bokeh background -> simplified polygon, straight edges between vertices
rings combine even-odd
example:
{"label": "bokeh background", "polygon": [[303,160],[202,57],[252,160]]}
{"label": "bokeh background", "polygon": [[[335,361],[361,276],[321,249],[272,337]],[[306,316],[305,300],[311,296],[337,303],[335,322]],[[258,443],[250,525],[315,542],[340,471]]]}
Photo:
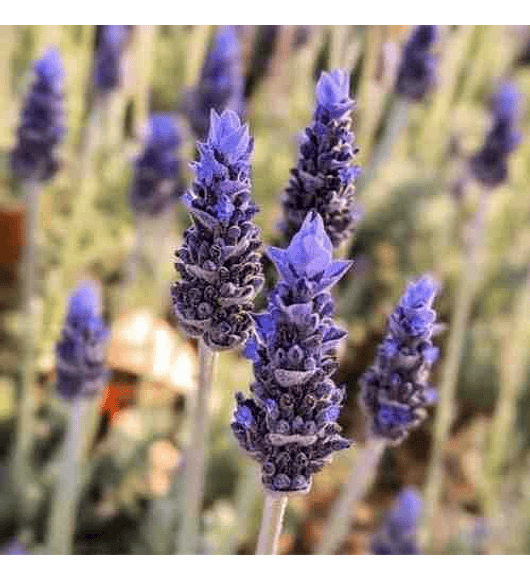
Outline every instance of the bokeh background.
{"label": "bokeh background", "polygon": [[[217,27],[213,26],[137,26],[130,27],[123,53],[121,84],[112,94],[89,172],[81,170],[94,99],[92,77],[99,26],[1,26],[0,38],[0,545],[5,552],[19,542],[37,554],[44,539],[54,476],[46,471],[61,446],[68,408],[55,393],[55,348],[69,293],[79,280],[93,278],[102,284],[106,320],[113,331],[109,354],[111,378],[102,398],[98,431],[91,447],[87,482],[77,517],[75,554],[173,554],[183,453],[187,436],[186,405],[196,385],[197,345],[183,335],[170,312],[169,284],[176,276],[171,262],[190,218],[178,202],[158,221],[145,224],[146,253],[133,282],[128,275],[138,224],[128,202],[135,159],[141,151],[152,111],[172,113],[181,133],[182,183],[191,183],[189,164],[195,157],[195,138],[187,117],[190,99]],[[375,174],[358,193],[362,213],[348,254],[356,261],[352,272],[338,290],[338,316],[349,333],[337,377],[347,384],[347,400],[340,422],[346,434],[363,444],[364,425],[357,401],[359,377],[371,362],[389,315],[411,277],[430,271],[443,283],[437,309],[444,326],[450,330],[457,284],[465,264],[465,242],[478,197],[476,185],[469,180],[468,160],[480,147],[491,124],[491,96],[508,79],[521,92],[521,144],[509,159],[509,180],[489,194],[477,287],[466,331],[449,438],[444,442],[442,497],[434,526],[433,553],[530,553],[530,385],[529,364],[530,156],[528,103],[524,97],[530,94],[530,28],[523,26],[441,26],[434,51],[437,56],[437,84],[425,99],[408,107],[408,116]],[[396,72],[411,26],[237,26],[247,119],[254,139],[253,195],[261,209],[256,219],[266,244],[277,243],[282,193],[296,160],[300,134],[312,117],[315,84],[321,71],[341,67],[351,73],[351,95],[357,102],[353,123],[359,150],[356,162],[367,171],[390,121]],[[40,195],[36,264],[36,406],[34,463],[43,474],[32,513],[21,513],[8,471],[18,412],[22,331],[20,263],[24,245],[25,200],[8,162],[24,97],[32,81],[33,62],[52,46],[60,52],[65,70],[64,87],[67,132],[60,150],[61,170]],[[251,363],[235,352],[220,356],[211,406],[212,417],[204,510],[205,550],[211,553],[253,553],[261,512],[262,494],[250,461],[241,455],[229,427],[236,391],[249,392]],[[387,450],[371,490],[351,514],[350,532],[339,553],[368,553],[370,540],[399,490],[406,485],[425,486],[432,443],[434,406],[427,421],[400,446]],[[316,477],[310,494],[291,499],[280,546],[281,553],[311,554],[353,456],[346,451]],[[501,390],[511,386],[506,408],[508,436],[496,474],[488,473],[492,428]],[[64,263],[77,196],[84,187],[92,191],[75,257]],[[433,385],[439,379],[449,330],[436,339],[443,355],[434,372]]]}

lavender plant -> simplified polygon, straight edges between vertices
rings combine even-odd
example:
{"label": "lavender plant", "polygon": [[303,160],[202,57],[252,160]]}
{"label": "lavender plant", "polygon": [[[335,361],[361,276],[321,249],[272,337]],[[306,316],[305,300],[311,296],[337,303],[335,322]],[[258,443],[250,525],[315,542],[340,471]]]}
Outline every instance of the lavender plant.
{"label": "lavender plant", "polygon": [[39,219],[39,195],[44,182],[52,178],[60,168],[56,155],[57,148],[65,132],[62,89],[63,83],[63,71],[60,56],[55,50],[50,49],[34,65],[35,80],[26,98],[17,133],[18,141],[11,154],[11,165],[13,173],[20,179],[25,191],[26,202],[25,243],[22,267],[23,271],[24,351],[22,367],[22,391],[20,412],[17,427],[17,436],[15,453],[13,463],[15,485],[23,499],[31,474],[31,468],[28,462],[28,454],[30,449],[34,406],[34,368],[36,321],[34,309],[35,277],[35,249]]}
{"label": "lavender plant", "polygon": [[187,113],[192,129],[198,139],[204,139],[208,132],[210,119],[210,110],[214,109],[219,114],[226,110],[232,110],[240,116],[244,114],[243,90],[244,86],[243,79],[239,43],[236,32],[233,26],[223,26],[217,30],[212,47],[207,56],[203,66],[197,86],[189,93],[186,105]]}
{"label": "lavender plant", "polygon": [[105,25],[100,27],[99,40],[95,58],[94,75],[94,82],[96,87],[103,93],[115,90],[121,85],[122,71],[122,66],[121,57],[125,40],[127,36],[127,26],[121,25]]}
{"label": "lavender plant", "polygon": [[53,499],[47,541],[49,554],[72,554],[77,504],[83,487],[84,476],[83,472],[90,443],[94,435],[96,419],[98,415],[101,395],[108,376],[105,361],[110,334],[101,317],[100,291],[94,283],[82,283],[70,296],[67,313],[61,338],[56,347],[57,363],[57,391],[62,398],[70,403],[69,419],[63,446],[60,466]]}
{"label": "lavender plant", "polygon": [[406,487],[399,494],[394,505],[387,515],[382,526],[372,539],[371,546],[371,552],[375,555],[414,555],[419,554],[416,536],[417,527],[423,506],[422,498],[416,489],[412,487]]}
{"label": "lavender plant", "polygon": [[372,481],[379,462],[386,447],[400,444],[408,435],[411,429],[417,428],[426,417],[426,407],[435,401],[435,393],[427,381],[431,367],[437,359],[439,354],[431,339],[437,328],[435,323],[436,315],[432,305],[439,288],[437,283],[428,275],[410,283],[405,293],[389,319],[387,334],[377,351],[374,363],[361,377],[360,404],[367,420],[367,443],[354,462],[349,477],[333,510],[325,533],[316,553],[332,554],[340,544],[348,528],[350,507],[362,497]]}
{"label": "lavender plant", "polygon": [[212,377],[214,352],[240,347],[249,339],[253,330],[253,300],[263,283],[263,277],[259,252],[261,245],[259,230],[251,221],[258,210],[250,196],[250,156],[254,145],[246,125],[242,125],[237,114],[232,111],[224,111],[220,116],[212,109],[207,141],[198,144],[200,159],[193,165],[196,177],[192,187],[183,197],[194,224],[186,230],[182,247],[176,253],[176,268],[182,278],[173,285],[171,292],[175,315],[188,335],[199,339],[200,364],[199,385],[195,407],[191,412],[192,431],[186,473],[185,515],[180,535],[180,553],[192,553],[197,550],[199,518],[202,497],[204,462],[204,440],[207,427],[207,402]]}
{"label": "lavender plant", "polygon": [[291,176],[282,201],[283,209],[283,219],[279,227],[287,243],[300,228],[308,212],[314,210],[321,215],[326,231],[335,249],[344,243],[351,235],[358,212],[355,199],[355,180],[360,172],[359,166],[351,165],[358,150],[351,128],[351,112],[355,104],[349,97],[349,76],[346,71],[337,69],[329,73],[323,72],[316,86],[316,105],[312,122],[306,129],[300,147],[300,154],[296,167],[291,170]]}
{"label": "lavender plant", "polygon": [[262,482],[266,495],[266,508],[257,553],[274,553],[288,494],[309,492],[313,475],[322,469],[334,452],[347,448],[351,442],[341,436],[337,421],[344,396],[344,388],[336,386],[331,377],[338,366],[335,354],[339,341],[347,334],[332,321],[334,306],[329,290],[348,270],[350,262],[332,260],[332,244],[320,215],[311,210],[306,217],[299,232],[295,235],[287,249],[269,248],[268,253],[281,278],[269,296],[268,311],[256,316],[256,334],[247,352],[252,359],[256,382],[251,385],[252,397],[247,399],[241,392],[236,395],[237,404],[232,429],[241,447],[261,464]]}

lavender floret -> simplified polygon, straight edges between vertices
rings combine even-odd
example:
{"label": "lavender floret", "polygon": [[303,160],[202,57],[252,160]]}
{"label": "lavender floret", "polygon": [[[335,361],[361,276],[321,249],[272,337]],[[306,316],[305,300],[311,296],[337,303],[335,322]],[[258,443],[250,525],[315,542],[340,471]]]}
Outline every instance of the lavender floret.
{"label": "lavender floret", "polygon": [[396,93],[413,101],[421,101],[436,83],[436,57],[430,51],[437,38],[437,26],[431,25],[422,25],[416,27],[405,45],[396,83]]}
{"label": "lavender floret", "polygon": [[343,276],[350,266],[349,261],[333,261],[331,240],[327,236],[321,216],[312,210],[286,250],[269,247],[268,254],[279,272],[280,280],[269,296],[268,311],[256,316],[256,331],[252,349],[246,349],[252,354],[255,381],[251,386],[253,398],[246,398],[241,392],[236,395],[237,406],[231,427],[241,447],[262,466],[262,482],[266,490],[277,492],[308,492],[314,474],[321,470],[334,452],[350,447],[350,441],[341,436],[337,421],[344,396],[344,388],[335,384],[331,378],[338,365],[335,352],[340,341],[347,333],[335,325],[332,320],[334,305],[329,290]]}
{"label": "lavender floret", "polygon": [[96,85],[101,91],[106,92],[114,90],[120,86],[121,82],[121,58],[122,52],[127,35],[127,26],[123,25],[105,25],[101,27],[99,43],[95,58],[95,69],[94,80]]}
{"label": "lavender floret", "polygon": [[56,347],[57,387],[59,394],[65,399],[69,400],[79,397],[90,397],[97,396],[101,391],[107,379],[106,356],[110,332],[105,326],[101,316],[101,307],[98,288],[92,283],[82,283],[70,296],[67,315],[63,328],[61,338]]}
{"label": "lavender floret", "polygon": [[436,313],[432,308],[432,304],[438,291],[438,284],[427,275],[409,285],[399,304],[391,315],[387,334],[377,351],[374,363],[362,376],[360,380],[361,390],[360,403],[369,422],[369,436],[384,438],[390,444],[397,445],[406,438],[410,430],[419,426],[426,417],[425,407],[434,401],[434,392],[429,386],[427,381],[430,369],[439,356],[438,350],[432,343],[431,338],[436,329],[435,325]]}
{"label": "lavender floret", "polygon": [[490,188],[497,187],[508,180],[508,156],[517,147],[521,140],[521,133],[515,128],[518,119],[521,96],[513,85],[505,83],[493,98],[492,111],[494,117],[492,127],[486,138],[483,146],[479,152],[471,158],[470,166],[473,177],[484,186]]}
{"label": "lavender floret", "polygon": [[399,494],[393,507],[389,512],[382,527],[372,540],[371,551],[373,555],[415,555],[420,554],[417,543],[417,528],[423,507],[423,499],[414,487],[406,487]]}
{"label": "lavender floret", "polygon": [[130,202],[133,209],[136,213],[153,217],[158,215],[166,209],[181,194],[180,171],[180,160],[177,156],[176,151],[182,141],[176,124],[170,115],[156,114],[151,117],[150,134],[143,153],[136,161],[134,181],[130,194]]}
{"label": "lavender floret", "polygon": [[171,287],[174,312],[189,336],[201,338],[211,350],[221,350],[237,348],[249,339],[254,325],[252,317],[254,297],[264,283],[260,257],[261,240],[259,230],[252,220],[258,209],[250,197],[250,156],[254,147],[247,125],[242,125],[236,113],[228,110],[219,115],[212,109],[209,134],[206,142],[198,144],[200,159],[193,166],[196,176],[192,188],[182,198],[190,213],[193,223],[185,232],[183,245],[176,253],[176,268],[182,278]]}
{"label": "lavender floret", "polygon": [[34,65],[35,80],[27,96],[21,118],[21,122],[17,132],[18,142],[11,154],[11,164],[14,174],[21,179],[34,179],[40,181],[44,181],[53,177],[59,168],[59,163],[55,156],[56,148],[65,133],[62,89],[63,83],[63,70],[59,53],[51,49]]}
{"label": "lavender floret", "polygon": [[213,108],[218,114],[227,109],[234,111],[241,117],[244,113],[243,93],[244,87],[239,43],[234,26],[224,26],[219,28],[214,39],[213,45],[207,56],[203,66],[198,84],[189,94],[186,106],[190,123],[193,130],[198,139],[204,139],[209,129],[210,112]]}
{"label": "lavender floret", "polygon": [[336,249],[350,237],[359,212],[355,200],[355,179],[360,173],[359,167],[351,164],[358,150],[351,128],[351,112],[355,103],[349,98],[349,74],[343,70],[335,70],[330,73],[323,72],[316,86],[316,106],[312,122],[306,129],[300,148],[300,154],[296,167],[292,169],[290,179],[283,198],[283,219],[279,227],[287,242],[298,232],[308,212],[314,210],[321,214],[326,232]]}

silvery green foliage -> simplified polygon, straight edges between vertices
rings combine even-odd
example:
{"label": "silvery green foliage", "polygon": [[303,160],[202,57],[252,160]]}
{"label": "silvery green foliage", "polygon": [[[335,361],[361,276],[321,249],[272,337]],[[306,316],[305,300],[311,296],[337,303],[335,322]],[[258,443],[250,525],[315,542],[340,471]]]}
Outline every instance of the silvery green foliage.
{"label": "silvery green foliage", "polygon": [[121,57],[127,34],[127,26],[123,25],[105,25],[101,27],[99,39],[99,45],[97,49],[95,58],[94,81],[96,85],[101,91],[106,92],[117,89],[121,85],[122,69]]}
{"label": "silvery green foliage", "polygon": [[237,404],[232,425],[232,429],[241,447],[260,463],[262,468],[262,483],[267,490],[278,492],[305,492],[309,490],[313,475],[322,468],[334,452],[349,447],[350,442],[341,436],[337,421],[344,396],[344,389],[335,385],[331,378],[338,365],[335,354],[339,342],[347,333],[333,324],[334,303],[328,290],[343,276],[350,266],[349,261],[332,261],[333,248],[320,215],[312,210],[286,250],[270,247],[268,254],[279,272],[280,279],[269,297],[267,312],[256,316],[256,335],[246,349],[247,354],[253,361],[255,380],[251,387],[252,397],[247,399],[241,392],[236,395]]}
{"label": "silvery green foliage", "polygon": [[283,219],[279,226],[287,243],[300,228],[308,212],[314,210],[321,215],[326,232],[336,249],[351,236],[358,213],[355,198],[355,180],[361,169],[351,164],[358,150],[351,129],[351,112],[355,103],[349,98],[349,74],[343,70],[335,70],[329,73],[323,72],[316,86],[316,105],[312,122],[306,129],[300,147],[300,153],[296,167],[291,170],[291,176],[283,198]]}
{"label": "silvery green foliage", "polygon": [[94,283],[87,282],[79,285],[69,298],[68,311],[62,331],[61,338],[56,347],[57,388],[60,395],[65,399],[73,399],[79,396],[86,397],[96,396],[101,392],[108,375],[106,367],[106,356],[110,332],[105,326],[101,316],[101,308],[99,290]]}
{"label": "silvery green foliage", "polygon": [[17,130],[18,142],[11,155],[11,164],[14,174],[21,179],[34,179],[40,181],[44,181],[53,177],[59,168],[59,164],[55,156],[57,146],[65,133],[62,89],[63,83],[63,70],[59,53],[50,48],[45,54],[34,66],[35,80],[26,98],[20,124]]}
{"label": "silvery green foliage", "polygon": [[421,101],[433,87],[436,81],[436,69],[437,59],[430,51],[437,38],[437,26],[431,25],[422,25],[416,27],[405,45],[396,83],[396,93],[412,101]]}
{"label": "silvery green foliage", "polygon": [[263,277],[259,251],[261,247],[260,232],[252,220],[258,209],[250,197],[250,156],[254,145],[247,126],[242,124],[234,112],[226,111],[219,115],[212,109],[209,134],[206,142],[198,144],[200,159],[193,165],[196,177],[192,187],[183,197],[194,224],[185,231],[183,245],[176,253],[176,268],[182,278],[172,288],[173,311],[189,336],[201,337],[209,348],[215,350],[233,349],[245,343],[251,335],[254,323],[251,315],[255,296],[263,284]]}
{"label": "silvery green foliage", "polygon": [[369,436],[385,438],[390,444],[398,444],[406,438],[410,430],[417,427],[426,417],[426,406],[434,401],[434,393],[427,381],[431,367],[438,357],[439,351],[432,343],[431,338],[435,330],[436,311],[431,307],[438,291],[438,284],[428,276],[424,276],[409,285],[399,304],[390,316],[387,334],[378,348],[374,363],[360,378],[361,391],[360,402],[369,423]]}

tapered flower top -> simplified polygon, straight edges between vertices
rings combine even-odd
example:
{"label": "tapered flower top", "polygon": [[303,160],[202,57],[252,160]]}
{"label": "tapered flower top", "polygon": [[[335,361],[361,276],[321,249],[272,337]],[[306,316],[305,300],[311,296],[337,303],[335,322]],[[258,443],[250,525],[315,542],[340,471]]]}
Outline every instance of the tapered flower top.
{"label": "tapered flower top", "polygon": [[351,235],[358,212],[355,200],[355,189],[354,182],[360,171],[352,162],[357,151],[354,136],[350,129],[351,123],[351,112],[355,103],[349,98],[349,75],[344,70],[335,70],[330,73],[323,72],[316,86],[316,106],[312,122],[306,129],[300,148],[300,153],[296,167],[291,170],[291,177],[283,198],[283,218],[279,226],[287,243],[300,228],[309,211],[314,210],[321,215],[326,232],[333,246],[337,248]]}
{"label": "tapered flower top", "polygon": [[416,489],[412,487],[407,487],[401,491],[396,500],[395,504],[388,514],[382,527],[372,540],[371,552],[375,555],[415,555],[419,553],[416,536],[417,534],[417,528],[423,507],[423,501],[420,495]]}
{"label": "tapered flower top", "polygon": [[180,145],[181,139],[176,123],[170,115],[156,114],[151,117],[150,132],[144,151],[135,164],[135,173],[133,185],[130,194],[130,201],[133,209],[138,215],[156,216],[166,209],[181,193],[180,172],[180,160],[177,156],[177,149]]}
{"label": "tapered flower top", "polygon": [[186,106],[190,123],[194,132],[199,139],[204,139],[209,129],[210,110],[214,109],[218,114],[227,109],[231,110],[242,116],[244,112],[243,95],[243,79],[239,43],[236,32],[233,26],[223,26],[218,29],[212,46],[205,60],[197,86],[190,92]]}
{"label": "tapered flower top", "polygon": [[200,160],[193,165],[196,177],[191,190],[183,196],[193,222],[184,235],[184,243],[176,254],[176,268],[182,278],[171,288],[175,315],[189,335],[202,338],[209,348],[215,350],[234,349],[247,341],[253,329],[253,301],[263,282],[260,254],[261,243],[259,230],[252,220],[258,210],[250,196],[250,156],[254,145],[246,125],[242,125],[234,112],[226,111],[219,115],[212,110],[209,134],[205,143],[199,143]]}
{"label": "tapered flower top", "polygon": [[252,348],[247,349],[253,359],[255,381],[251,387],[253,398],[246,398],[241,392],[236,395],[237,404],[232,425],[232,429],[241,447],[260,463],[262,468],[262,482],[266,490],[276,492],[308,492],[313,474],[319,471],[331,457],[332,453],[348,447],[351,443],[342,437],[337,422],[345,390],[335,385],[331,378],[337,367],[335,350],[346,332],[335,326],[332,319],[334,306],[329,290],[345,273],[351,262],[332,260],[332,243],[325,231],[321,216],[312,210],[307,216],[300,231],[295,235],[287,249],[269,248],[268,253],[281,278],[269,296],[268,311],[256,316],[256,332]]}
{"label": "tapered flower top", "polygon": [[103,25],[101,28],[98,46],[95,59],[94,80],[96,85],[102,92],[106,92],[114,90],[120,86],[122,73],[121,70],[121,58],[122,52],[127,35],[127,26],[123,25]]}
{"label": "tapered flower top", "polygon": [[426,416],[425,407],[434,401],[434,392],[427,383],[428,374],[439,353],[437,348],[433,346],[431,338],[436,328],[435,324],[436,314],[432,307],[439,285],[427,275],[409,285],[399,304],[390,317],[387,335],[378,349],[374,364],[361,376],[361,405],[368,420],[370,436],[383,438],[390,444],[397,444],[407,437],[410,430],[418,426]]}
{"label": "tapered flower top", "polygon": [[62,332],[62,336],[56,348],[57,365],[57,388],[60,395],[66,399],[73,399],[77,397],[90,397],[99,395],[107,379],[106,354],[110,334],[101,317],[100,289],[93,283],[88,282],[80,285],[70,296],[67,315]]}
{"label": "tapered flower top", "polygon": [[63,69],[59,54],[50,48],[42,58],[34,64],[35,80],[26,98],[20,125],[17,131],[18,142],[11,155],[11,164],[14,174],[21,179],[32,179],[40,181],[44,181],[53,177],[59,168],[59,164],[55,156],[57,147],[65,132],[64,121],[62,85],[63,85]]}
{"label": "tapered flower top", "polygon": [[473,177],[484,186],[490,188],[497,187],[508,180],[508,156],[517,147],[521,140],[521,134],[516,127],[518,121],[521,96],[513,85],[505,83],[494,96],[492,102],[493,123],[490,131],[486,137],[484,144],[480,151],[471,158],[470,166]]}
{"label": "tapered flower top", "polygon": [[396,93],[410,100],[415,101],[422,100],[435,84],[436,78],[436,57],[430,51],[436,41],[437,35],[437,27],[432,25],[422,25],[415,28],[406,44],[403,52],[402,59],[397,78],[396,87]]}

